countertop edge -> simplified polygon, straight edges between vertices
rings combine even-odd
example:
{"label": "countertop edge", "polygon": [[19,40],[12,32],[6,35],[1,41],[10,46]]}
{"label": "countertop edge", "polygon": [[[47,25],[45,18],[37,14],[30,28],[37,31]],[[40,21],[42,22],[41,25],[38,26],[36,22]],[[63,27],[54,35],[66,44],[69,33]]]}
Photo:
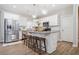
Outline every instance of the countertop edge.
{"label": "countertop edge", "polygon": [[61,31],[57,30],[55,31],[47,31],[41,32],[33,31],[29,31],[29,33],[33,33],[40,34],[52,33],[56,33]]}

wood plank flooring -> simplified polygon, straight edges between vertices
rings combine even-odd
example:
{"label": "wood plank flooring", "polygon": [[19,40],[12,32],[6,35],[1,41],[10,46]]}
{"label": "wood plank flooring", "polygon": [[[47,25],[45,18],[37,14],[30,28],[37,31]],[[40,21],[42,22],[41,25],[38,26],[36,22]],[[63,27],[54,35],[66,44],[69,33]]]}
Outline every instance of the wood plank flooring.
{"label": "wood plank flooring", "polygon": [[36,55],[38,54],[34,52],[23,44],[24,43],[19,43],[21,44],[17,44],[4,47],[0,46],[0,55]]}
{"label": "wood plank flooring", "polygon": [[77,47],[72,47],[72,43],[68,42],[58,42],[58,45],[56,51],[55,50],[52,54],[51,52],[51,55],[79,55],[79,48]]}
{"label": "wood plank flooring", "polygon": [[[26,47],[23,43],[21,44],[22,43],[14,45],[4,47],[0,46],[0,55],[38,55],[38,54],[34,52],[30,49]],[[79,55],[79,48],[76,48],[72,47],[72,43],[66,42],[58,42],[58,45],[56,51],[55,51],[49,55]]]}

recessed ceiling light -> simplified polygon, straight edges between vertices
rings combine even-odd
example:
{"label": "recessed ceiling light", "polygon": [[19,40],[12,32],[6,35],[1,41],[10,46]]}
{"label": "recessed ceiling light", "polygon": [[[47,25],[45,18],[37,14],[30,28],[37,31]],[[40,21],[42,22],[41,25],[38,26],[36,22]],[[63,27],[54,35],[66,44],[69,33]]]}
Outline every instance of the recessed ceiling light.
{"label": "recessed ceiling light", "polygon": [[16,5],[13,5],[13,8],[16,8]]}
{"label": "recessed ceiling light", "polygon": [[32,15],[33,19],[34,18],[38,17],[36,15]]}
{"label": "recessed ceiling light", "polygon": [[45,16],[47,13],[47,11],[46,10],[42,10],[42,12]]}
{"label": "recessed ceiling light", "polygon": [[57,5],[53,4],[51,5],[54,7]]}

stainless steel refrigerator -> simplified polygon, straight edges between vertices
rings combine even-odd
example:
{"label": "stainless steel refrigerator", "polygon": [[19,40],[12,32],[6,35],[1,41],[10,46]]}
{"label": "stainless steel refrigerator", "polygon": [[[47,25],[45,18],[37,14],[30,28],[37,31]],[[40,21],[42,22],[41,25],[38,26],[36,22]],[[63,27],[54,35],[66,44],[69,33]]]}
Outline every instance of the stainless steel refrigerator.
{"label": "stainless steel refrigerator", "polygon": [[17,20],[8,19],[4,19],[4,43],[16,41],[20,40],[19,39],[19,24]]}

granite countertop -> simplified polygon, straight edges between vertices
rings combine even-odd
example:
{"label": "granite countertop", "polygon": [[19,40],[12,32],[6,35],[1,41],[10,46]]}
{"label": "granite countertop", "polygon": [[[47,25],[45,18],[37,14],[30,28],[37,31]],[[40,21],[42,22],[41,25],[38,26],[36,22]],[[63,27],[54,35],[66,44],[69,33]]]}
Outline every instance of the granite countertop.
{"label": "granite countertop", "polygon": [[50,33],[54,33],[61,32],[59,30],[56,30],[52,31],[44,31],[40,32],[36,31],[29,31],[29,33],[40,34],[44,34],[48,33],[46,34]]}

